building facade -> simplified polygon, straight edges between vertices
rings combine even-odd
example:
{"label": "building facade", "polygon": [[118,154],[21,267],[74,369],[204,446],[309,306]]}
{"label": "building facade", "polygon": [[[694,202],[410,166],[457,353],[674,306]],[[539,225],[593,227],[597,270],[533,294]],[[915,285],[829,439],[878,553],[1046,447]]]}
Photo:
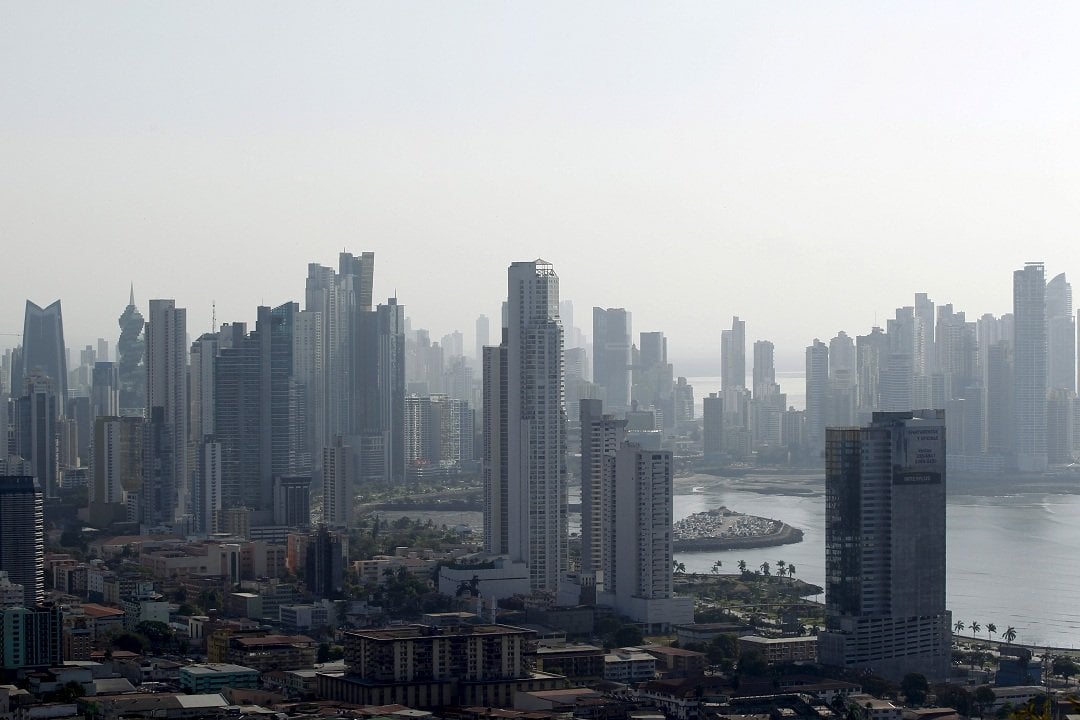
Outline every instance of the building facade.
{"label": "building facade", "polygon": [[946,483],[945,460],[946,434],[944,410],[923,411],[875,413],[870,424],[860,428],[829,428],[826,455],[826,628],[820,637],[819,656],[824,664],[867,669],[894,681],[913,671],[932,680],[947,680],[951,659],[951,615],[946,609]]}

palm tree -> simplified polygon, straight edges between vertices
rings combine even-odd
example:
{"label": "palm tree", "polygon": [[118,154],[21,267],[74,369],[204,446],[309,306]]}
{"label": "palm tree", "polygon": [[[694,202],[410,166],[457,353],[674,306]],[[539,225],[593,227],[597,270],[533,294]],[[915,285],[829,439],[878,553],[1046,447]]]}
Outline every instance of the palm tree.
{"label": "palm tree", "polygon": [[781,577],[786,576],[786,562],[783,560],[778,560],[776,563],[777,570],[777,574]]}
{"label": "palm tree", "polygon": [[760,568],[762,575],[766,576],[770,576],[770,564],[766,561],[761,564]]}
{"label": "palm tree", "polygon": [[1002,634],[1002,636],[1006,641],[1007,643],[1011,643],[1016,639],[1017,633],[1013,626],[1009,626]]}
{"label": "palm tree", "polygon": [[977,634],[981,629],[981,624],[977,621],[972,621],[970,625],[970,630],[972,631],[973,639]]}
{"label": "palm tree", "polygon": [[963,621],[958,620],[954,626],[954,630],[958,635],[965,629],[965,625]]}
{"label": "palm tree", "polygon": [[985,627],[988,633],[988,640],[990,640],[992,634],[997,634],[997,626],[993,623],[988,623]]}
{"label": "palm tree", "polygon": [[718,575],[722,566],[722,561],[718,559],[714,563],[712,567],[712,572]]}
{"label": "palm tree", "polygon": [[794,564],[788,564],[787,568],[787,572],[789,579],[793,579],[796,571],[796,568]]}
{"label": "palm tree", "polygon": [[745,560],[739,560],[737,565],[740,571],[740,572],[745,573],[747,570],[747,564]]}

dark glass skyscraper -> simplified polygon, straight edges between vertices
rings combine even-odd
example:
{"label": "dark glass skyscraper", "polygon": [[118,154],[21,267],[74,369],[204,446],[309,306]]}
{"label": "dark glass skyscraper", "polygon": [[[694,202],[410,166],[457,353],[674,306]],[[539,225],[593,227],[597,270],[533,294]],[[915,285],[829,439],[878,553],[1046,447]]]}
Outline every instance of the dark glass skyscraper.
{"label": "dark glass skyscraper", "polygon": [[829,428],[826,446],[826,631],[820,635],[819,660],[829,665],[866,669],[895,682],[913,671],[933,680],[947,680],[951,661],[951,615],[946,609],[946,431],[944,410],[928,410],[912,412],[875,412],[871,424],[860,428]]}
{"label": "dark glass skyscraper", "polygon": [[64,340],[61,304],[58,299],[44,309],[27,299],[25,311],[21,353],[18,357],[18,366],[13,369],[12,378],[13,395],[19,393],[26,378],[36,372],[44,373],[51,379],[62,408],[67,396],[67,374],[66,351]]}
{"label": "dark glass skyscraper", "polygon": [[27,608],[45,600],[44,578],[44,530],[42,485],[31,476],[0,476],[0,570],[6,571],[11,581],[23,585],[25,602]]}

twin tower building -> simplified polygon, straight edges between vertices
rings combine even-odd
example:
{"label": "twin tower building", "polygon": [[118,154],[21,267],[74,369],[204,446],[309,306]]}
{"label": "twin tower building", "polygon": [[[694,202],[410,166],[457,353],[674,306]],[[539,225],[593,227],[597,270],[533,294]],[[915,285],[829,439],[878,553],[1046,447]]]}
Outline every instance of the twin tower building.
{"label": "twin tower building", "polygon": [[[582,400],[579,407],[564,407],[563,327],[559,315],[559,280],[550,262],[513,262],[508,271],[508,293],[503,315],[502,343],[483,349],[483,462],[485,497],[485,550],[510,560],[489,576],[493,588],[544,594],[561,603],[598,602],[609,606],[639,622],[660,626],[692,621],[692,601],[674,596],[672,588],[673,459],[670,451],[644,448],[624,440],[626,421],[604,413],[601,400]],[[582,558],[579,569],[570,574],[568,544],[567,447],[568,413],[581,413]]]}

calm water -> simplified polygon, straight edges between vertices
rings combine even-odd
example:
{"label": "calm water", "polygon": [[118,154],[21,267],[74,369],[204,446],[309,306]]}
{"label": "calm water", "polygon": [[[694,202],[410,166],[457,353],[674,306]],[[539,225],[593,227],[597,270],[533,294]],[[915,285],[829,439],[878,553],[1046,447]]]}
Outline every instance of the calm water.
{"label": "calm water", "polygon": [[[1080,511],[1080,494],[1035,492],[1014,494],[950,495],[948,499],[948,602],[955,621],[995,623],[1001,633],[1008,625],[1017,628],[1017,642],[1080,648]],[[778,519],[805,531],[802,543],[762,549],[676,554],[688,571],[709,572],[716,558],[723,561],[723,572],[737,572],[737,562],[743,558],[752,569],[767,561],[775,569],[777,559],[796,564],[796,576],[821,586],[824,580],[824,516],[823,481],[821,477],[757,478],[734,482],[736,487],[727,487],[706,475],[690,480],[679,479],[674,504],[675,518],[724,505],[736,511]],[[754,487],[768,488],[769,494],[754,491]]]}

